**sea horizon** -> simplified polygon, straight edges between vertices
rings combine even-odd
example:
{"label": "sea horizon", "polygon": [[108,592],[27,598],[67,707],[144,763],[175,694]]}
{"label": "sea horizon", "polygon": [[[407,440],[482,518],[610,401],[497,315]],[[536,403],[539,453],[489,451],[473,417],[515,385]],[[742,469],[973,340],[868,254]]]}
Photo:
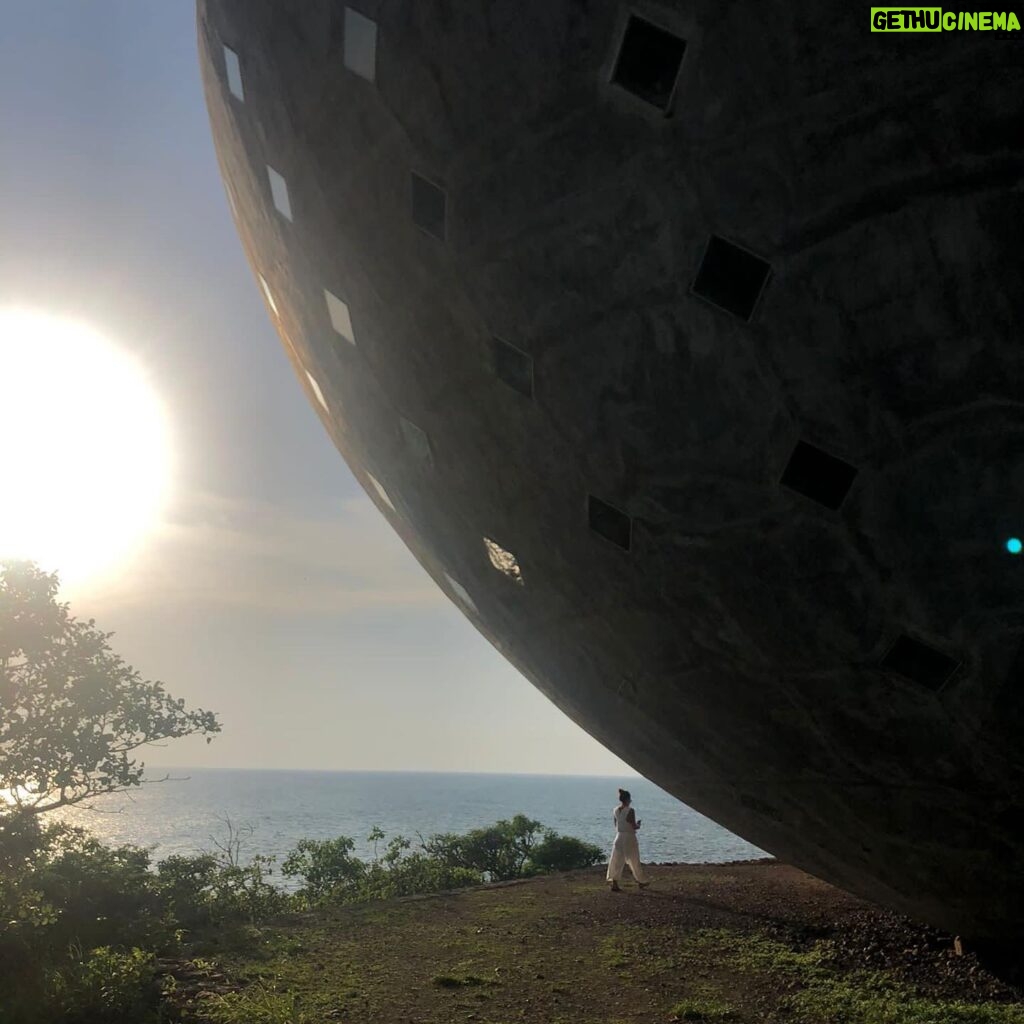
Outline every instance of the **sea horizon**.
{"label": "sea horizon", "polygon": [[[617,779],[634,780],[647,778],[637,773],[620,775],[616,774],[578,772],[544,772],[483,770],[417,769],[338,768],[254,767],[186,765],[152,766],[144,761],[146,770],[165,771],[228,772],[257,772],[350,774],[397,775],[435,775],[516,777]],[[157,781],[149,778],[143,781]]]}
{"label": "sea horizon", "polygon": [[605,849],[613,839],[611,817],[619,784],[629,788],[643,824],[640,834],[641,852],[645,862],[715,863],[762,858],[766,852],[721,827],[641,776],[530,773],[418,771],[363,769],[202,768],[193,766],[146,766],[149,782],[134,790],[98,799],[90,805],[51,812],[62,821],[85,827],[110,845],[132,845],[150,848],[154,863],[171,855],[192,856],[222,847],[228,822],[245,832],[242,862],[256,855],[276,858],[278,865],[301,839],[352,838],[355,855],[367,861],[375,856],[370,830],[380,826],[388,840],[400,835],[410,839],[448,832],[462,833],[522,814],[563,835],[573,836]]}

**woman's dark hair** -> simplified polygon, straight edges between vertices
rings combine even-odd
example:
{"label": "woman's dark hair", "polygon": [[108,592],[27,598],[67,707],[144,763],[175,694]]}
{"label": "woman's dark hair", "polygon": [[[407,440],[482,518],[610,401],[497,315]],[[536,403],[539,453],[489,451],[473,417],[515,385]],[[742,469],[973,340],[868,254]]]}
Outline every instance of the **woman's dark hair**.
{"label": "woman's dark hair", "polygon": [[620,803],[627,803],[631,802],[631,795],[629,791],[621,788],[618,791]]}

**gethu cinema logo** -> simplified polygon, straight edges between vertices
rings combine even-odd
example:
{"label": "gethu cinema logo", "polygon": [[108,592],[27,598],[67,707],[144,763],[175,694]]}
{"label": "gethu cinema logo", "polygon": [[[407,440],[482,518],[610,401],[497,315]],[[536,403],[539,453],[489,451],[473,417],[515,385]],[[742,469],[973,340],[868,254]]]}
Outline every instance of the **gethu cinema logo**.
{"label": "gethu cinema logo", "polygon": [[1020,22],[1015,12],[960,12],[944,11],[940,8],[871,8],[871,32],[915,32],[1020,30]]}

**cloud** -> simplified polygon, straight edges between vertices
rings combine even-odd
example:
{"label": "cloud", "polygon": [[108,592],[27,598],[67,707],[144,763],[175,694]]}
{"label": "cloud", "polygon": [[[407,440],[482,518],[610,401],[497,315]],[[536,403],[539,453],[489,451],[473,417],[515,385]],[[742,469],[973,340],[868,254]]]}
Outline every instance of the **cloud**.
{"label": "cloud", "polygon": [[89,589],[89,605],[107,608],[157,602],[165,606],[227,608],[299,615],[336,615],[375,609],[419,608],[442,605],[447,600],[371,501],[363,495],[338,502],[337,513],[317,518],[267,503],[196,494],[182,500],[134,559],[111,578]]}

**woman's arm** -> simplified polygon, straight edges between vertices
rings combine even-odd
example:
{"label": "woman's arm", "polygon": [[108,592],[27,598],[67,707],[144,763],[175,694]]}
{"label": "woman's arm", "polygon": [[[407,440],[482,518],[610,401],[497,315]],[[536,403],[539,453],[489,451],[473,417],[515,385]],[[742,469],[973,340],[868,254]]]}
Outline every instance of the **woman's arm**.
{"label": "woman's arm", "polygon": [[639,829],[641,823],[636,818],[634,809],[630,807],[627,817],[628,822],[635,830]]}

